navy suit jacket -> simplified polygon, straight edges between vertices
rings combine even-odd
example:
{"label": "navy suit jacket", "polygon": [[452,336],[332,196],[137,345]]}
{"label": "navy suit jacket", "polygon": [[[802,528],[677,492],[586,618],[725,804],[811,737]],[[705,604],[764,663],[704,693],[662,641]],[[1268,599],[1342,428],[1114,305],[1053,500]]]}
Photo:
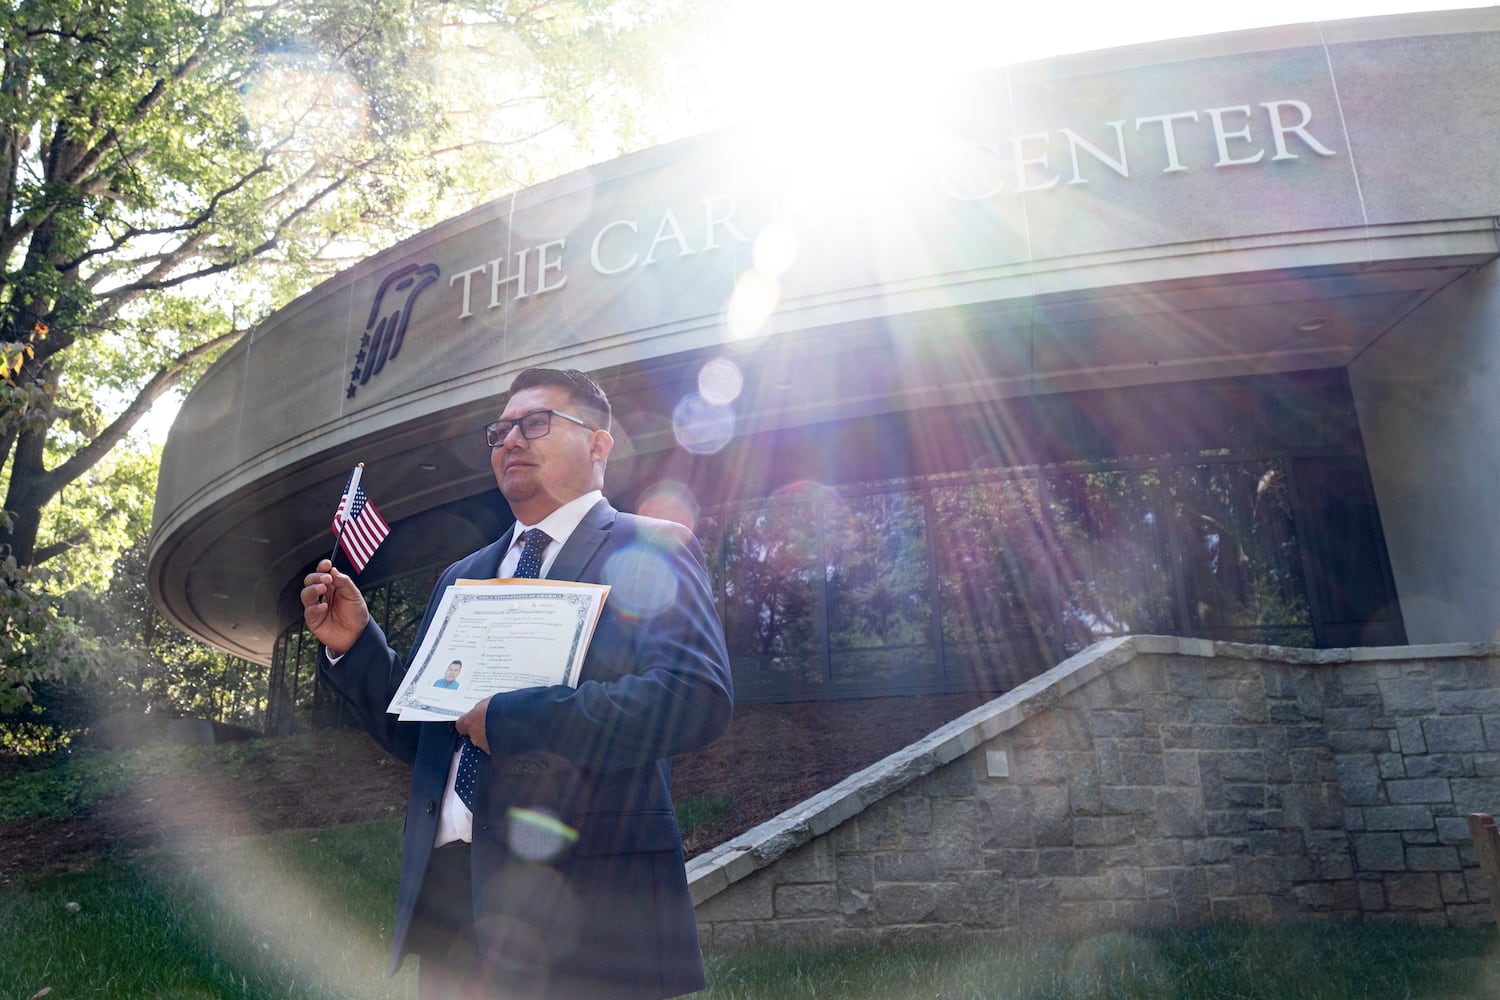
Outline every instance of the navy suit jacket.
{"label": "navy suit jacket", "polygon": [[[485,728],[491,753],[477,780],[471,857],[475,928],[481,955],[538,964],[536,973],[555,985],[546,995],[672,996],[704,986],[697,932],[669,784],[671,756],[709,744],[726,730],[733,706],[727,653],[700,546],[681,525],[619,512],[603,499],[591,509],[560,551],[547,578],[610,584],[611,588],[576,685],[534,688],[497,695],[490,701]],[[413,765],[393,938],[392,971],[406,955],[414,911],[433,846],[442,798],[457,738],[451,722],[402,723],[385,711],[404,675],[406,664],[373,622],[336,665],[321,657],[324,675],[350,706],[365,729],[391,753]],[[440,577],[411,649],[418,649],[444,589],[458,579],[493,579],[512,536],[506,536],[452,565]]]}

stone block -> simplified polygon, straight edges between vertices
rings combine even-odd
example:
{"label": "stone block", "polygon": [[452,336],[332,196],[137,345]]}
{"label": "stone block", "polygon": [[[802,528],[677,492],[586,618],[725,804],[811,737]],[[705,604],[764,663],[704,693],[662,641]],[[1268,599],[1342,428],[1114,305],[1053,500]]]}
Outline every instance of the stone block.
{"label": "stone block", "polygon": [[1208,725],[1260,725],[1269,721],[1269,713],[1263,695],[1247,684],[1238,687],[1225,697],[1193,699],[1188,705],[1187,722]]}
{"label": "stone block", "polygon": [[1344,797],[1336,785],[1323,780],[1311,783],[1293,784],[1281,790],[1281,806],[1287,818],[1287,826],[1304,831],[1344,828]]}
{"label": "stone block", "polygon": [[1337,911],[1339,904],[1339,895],[1335,884],[1324,882],[1312,882],[1293,887],[1292,893],[1299,911],[1307,913],[1327,913]]}
{"label": "stone block", "polygon": [[971,800],[936,800],[933,807],[934,825],[931,850],[940,871],[979,868],[982,854],[979,804]]}
{"label": "stone block", "polygon": [[889,884],[877,884],[874,896],[874,909],[877,921],[885,925],[918,923],[928,920],[941,906],[944,896],[953,890],[952,883],[893,883]]}
{"label": "stone block", "polygon": [[1324,728],[1317,724],[1286,726],[1284,730],[1287,747],[1293,749],[1317,749],[1321,751],[1325,751],[1326,736]]}
{"label": "stone block", "polygon": [[754,923],[711,923],[700,920],[699,927],[704,946],[729,951],[744,950],[754,947],[756,943],[755,928]]}
{"label": "stone block", "polygon": [[1105,891],[1110,899],[1137,899],[1144,898],[1146,894],[1144,873],[1137,867],[1111,869],[1107,874]]}
{"label": "stone block", "polygon": [[1388,780],[1385,785],[1387,797],[1393,805],[1425,803],[1451,802],[1453,797],[1448,780],[1441,778],[1422,778],[1416,779]]}
{"label": "stone block", "polygon": [[1102,902],[1110,897],[1109,889],[1110,881],[1106,876],[1095,875],[1063,878],[1056,879],[1056,887],[1059,899],[1064,902]]}
{"label": "stone block", "polygon": [[1335,754],[1362,753],[1377,753],[1398,750],[1394,733],[1383,729],[1361,728],[1330,730],[1328,737],[1328,746]]}
{"label": "stone block", "polygon": [[853,822],[856,833],[858,849],[869,851],[895,848],[899,843],[901,838],[901,826],[899,813],[891,807],[891,802],[878,803],[860,814]]}
{"label": "stone block", "polygon": [[1438,692],[1436,696],[1436,712],[1443,715],[1452,715],[1473,713],[1490,714],[1500,713],[1500,689],[1490,688],[1472,688],[1467,690]]}
{"label": "stone block", "polygon": [[835,918],[804,918],[772,921],[756,927],[756,948],[798,948],[825,945],[832,941],[838,924]]}
{"label": "stone block", "polygon": [[1014,783],[1025,785],[1052,784],[1068,779],[1072,766],[1070,753],[1044,749],[1037,749],[1023,752],[1013,752],[1008,755],[1009,779]]}
{"label": "stone block", "polygon": [[1125,711],[1101,709],[1089,713],[1089,721],[1096,739],[1129,736],[1138,737],[1144,734],[1144,720],[1140,711]]}
{"label": "stone block", "polygon": [[[1448,778],[1472,777],[1480,773],[1480,760],[1488,755],[1450,754],[1424,754],[1404,758],[1406,777],[1415,778],[1441,777]],[[1500,761],[1499,756],[1495,760]]]}
{"label": "stone block", "polygon": [[1390,752],[1392,753],[1379,753],[1375,755],[1376,766],[1381,780],[1399,779],[1407,777],[1406,763],[1407,757],[1401,753]]}
{"label": "stone block", "polygon": [[1374,754],[1339,754],[1335,759],[1342,795],[1348,804],[1357,806],[1385,804],[1382,783]]}
{"label": "stone block", "polygon": [[1162,723],[1161,736],[1164,748],[1173,749],[1228,750],[1254,748],[1258,746],[1258,728],[1251,726],[1214,725],[1196,725],[1188,723]]}
{"label": "stone block", "polygon": [[1395,910],[1442,911],[1442,899],[1436,876],[1428,873],[1394,874],[1385,878],[1385,890],[1388,906]]}
{"label": "stone block", "polygon": [[922,796],[915,796],[903,802],[901,807],[903,832],[908,835],[927,835],[933,831],[932,818],[932,800]]}
{"label": "stone block", "polygon": [[1265,782],[1267,775],[1264,755],[1257,751],[1231,751],[1201,754],[1199,763],[1204,782],[1214,781],[1231,782]]}
{"label": "stone block", "polygon": [[1142,864],[1151,867],[1170,868],[1179,867],[1186,864],[1185,840],[1176,838],[1170,839],[1153,838],[1142,842],[1140,846]]}
{"label": "stone block", "polygon": [[1470,812],[1500,812],[1500,777],[1493,776],[1484,778],[1464,779],[1450,779],[1449,785],[1452,792],[1456,815],[1466,815]]}
{"label": "stone block", "polygon": [[1169,750],[1162,753],[1163,770],[1165,783],[1178,786],[1199,786],[1202,780],[1199,764],[1199,753],[1195,751]]}
{"label": "stone block", "polygon": [[1429,718],[1423,721],[1423,732],[1429,751],[1434,753],[1455,752],[1480,752],[1490,749],[1486,743],[1481,718],[1476,715]]}
{"label": "stone block", "polygon": [[1205,811],[1199,788],[1155,789],[1154,804],[1155,832],[1157,836],[1173,838],[1194,838],[1203,836],[1205,829]]}
{"label": "stone block", "polygon": [[1439,887],[1445,903],[1465,903],[1479,901],[1481,896],[1470,889],[1469,872],[1465,871],[1438,872]]}
{"label": "stone block", "polygon": [[873,873],[876,883],[895,882],[930,882],[937,878],[937,864],[932,854],[924,852],[881,852],[872,855]]}
{"label": "stone block", "polygon": [[1232,811],[1205,809],[1205,825],[1207,834],[1212,837],[1232,837],[1265,828],[1266,824],[1261,814],[1239,810]]}
{"label": "stone block", "polygon": [[1379,680],[1377,684],[1385,711],[1391,715],[1406,715],[1429,714],[1437,710],[1437,703],[1431,680],[1425,677],[1404,676]]}
{"label": "stone block", "polygon": [[1048,849],[1034,852],[1035,870],[1038,875],[1049,878],[1076,875],[1079,871],[1080,853],[1075,849]]}
{"label": "stone block", "polygon": [[1168,872],[1171,889],[1171,898],[1174,905],[1174,920],[1181,924],[1197,924],[1210,920],[1211,908],[1208,874],[1201,869],[1175,869]]}
{"label": "stone block", "polygon": [[714,923],[769,920],[774,916],[773,895],[775,884],[768,871],[764,870],[732,885],[696,907],[698,919]]}
{"label": "stone block", "polygon": [[1364,821],[1364,829],[1371,831],[1431,830],[1435,828],[1435,821],[1431,808],[1424,805],[1402,805],[1400,806],[1371,806],[1363,809]]}
{"label": "stone block", "polygon": [[925,777],[921,784],[921,789],[924,794],[936,798],[974,796],[976,787],[975,762],[973,758],[967,756],[942,767]]}
{"label": "stone block", "polygon": [[950,908],[944,912],[951,920],[972,927],[1001,928],[1014,926],[1021,917],[1017,906],[1018,893],[1014,882],[997,872],[970,872],[959,876],[949,900]]}
{"label": "stone block", "polygon": [[1462,847],[1470,844],[1471,838],[1466,816],[1438,817],[1435,822],[1436,826],[1437,842],[1456,845]]}
{"label": "stone block", "polygon": [[1457,871],[1461,867],[1457,849],[1452,846],[1410,846],[1406,847],[1406,866],[1409,871],[1432,872]]}
{"label": "stone block", "polygon": [[1132,842],[1137,835],[1137,827],[1133,818],[1118,816],[1106,816],[1102,817],[1079,817],[1072,822],[1071,843],[1079,848],[1095,847]]}
{"label": "stone block", "polygon": [[836,860],[832,842],[825,838],[820,838],[790,852],[777,862],[774,867],[776,881],[784,883],[807,882],[830,882],[836,877]]}
{"label": "stone block", "polygon": [[817,884],[778,885],[773,895],[774,910],[777,919],[797,918],[830,914],[838,911],[837,887],[831,883]]}
{"label": "stone block", "polygon": [[1266,786],[1258,784],[1225,784],[1220,787],[1222,801],[1214,803],[1229,810],[1263,809],[1268,805],[1267,790]]}
{"label": "stone block", "polygon": [[1341,707],[1331,707],[1326,710],[1324,720],[1329,731],[1363,731],[1371,728],[1374,715],[1369,704],[1360,704]]}
{"label": "stone block", "polygon": [[1121,784],[1130,785],[1160,785],[1166,782],[1164,764],[1160,752],[1147,753],[1131,752],[1120,755]]}
{"label": "stone block", "polygon": [[1071,843],[1072,832],[1068,793],[1066,788],[1041,787],[1027,790],[1025,797],[1027,820],[1033,832],[1034,842],[1037,846],[1063,846]]}
{"label": "stone block", "polygon": [[1232,897],[1236,891],[1233,866],[1229,863],[1213,865],[1203,870],[1206,880],[1210,899],[1222,899]]}
{"label": "stone block", "polygon": [[1357,885],[1361,912],[1368,915],[1380,913],[1388,909],[1383,883],[1377,879],[1361,879]]}
{"label": "stone block", "polygon": [[1029,878],[1038,876],[1038,856],[1047,852],[1036,850],[1014,850],[992,851],[986,850],[984,856],[986,869],[996,871],[1010,878]]}
{"label": "stone block", "polygon": [[1358,870],[1362,873],[1400,871],[1405,870],[1405,846],[1399,834],[1393,833],[1351,833],[1350,840]]}
{"label": "stone block", "polygon": [[1103,811],[1100,774],[1093,766],[1080,766],[1067,778],[1070,811],[1075,815],[1100,815]]}
{"label": "stone block", "polygon": [[1104,811],[1108,814],[1125,814],[1129,815],[1150,814],[1155,806],[1155,789],[1148,787],[1123,787],[1107,785],[1101,789]]}
{"label": "stone block", "polygon": [[1314,748],[1295,748],[1289,751],[1287,758],[1288,766],[1288,780],[1299,782],[1318,781],[1338,781],[1338,771],[1334,756],[1321,746]]}

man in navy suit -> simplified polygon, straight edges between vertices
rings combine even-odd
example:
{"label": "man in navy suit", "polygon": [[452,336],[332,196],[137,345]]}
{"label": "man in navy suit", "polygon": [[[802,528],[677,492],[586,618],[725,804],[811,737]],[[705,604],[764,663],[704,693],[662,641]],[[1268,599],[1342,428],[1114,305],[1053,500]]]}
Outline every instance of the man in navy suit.
{"label": "man in navy suit", "polygon": [[669,758],[709,744],[726,730],[733,706],[728,657],[701,550],[690,532],[677,524],[615,511],[601,492],[612,441],[609,402],[598,384],[581,372],[531,368],[517,376],[501,418],[485,428],[495,477],[518,522],[501,539],[450,566],[440,577],[412,648],[419,648],[441,594],[454,580],[517,576],[524,533],[539,527],[540,577],[611,585],[576,687],[538,687],[491,696],[453,723],[399,721],[385,710],[405,674],[405,659],[390,647],[352,580],[325,560],[305,578],[301,597],[306,625],[326,647],[320,668],[372,736],[394,755],[413,764],[392,953],[393,973],[407,954],[419,954],[419,998],[663,998],[703,988],[703,968],[669,784]]}

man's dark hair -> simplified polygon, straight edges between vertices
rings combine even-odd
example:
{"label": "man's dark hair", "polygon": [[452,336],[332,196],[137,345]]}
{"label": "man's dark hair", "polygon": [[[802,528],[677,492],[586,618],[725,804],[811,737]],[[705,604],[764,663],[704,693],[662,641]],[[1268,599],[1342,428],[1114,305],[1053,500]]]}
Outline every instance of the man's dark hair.
{"label": "man's dark hair", "polygon": [[512,395],[521,390],[540,387],[555,387],[567,390],[572,403],[583,412],[580,416],[592,420],[600,429],[609,430],[611,425],[612,409],[606,394],[598,382],[582,371],[541,368],[529,368],[518,374],[513,381],[510,390]]}

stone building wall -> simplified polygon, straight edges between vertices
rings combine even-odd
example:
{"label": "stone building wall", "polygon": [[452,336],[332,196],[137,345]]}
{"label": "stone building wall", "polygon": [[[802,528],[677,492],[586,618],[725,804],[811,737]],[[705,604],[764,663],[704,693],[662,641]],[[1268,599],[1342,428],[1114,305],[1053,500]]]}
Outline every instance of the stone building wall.
{"label": "stone building wall", "polygon": [[1307,650],[1132,636],[1099,644],[795,808],[688,864],[704,944],[721,947],[813,941],[843,943],[974,936],[1015,929],[1098,930],[1154,924],[1362,917],[1440,924],[1482,923],[1491,917],[1465,820],[1470,812],[1500,812],[1500,646],[1476,645]]}

